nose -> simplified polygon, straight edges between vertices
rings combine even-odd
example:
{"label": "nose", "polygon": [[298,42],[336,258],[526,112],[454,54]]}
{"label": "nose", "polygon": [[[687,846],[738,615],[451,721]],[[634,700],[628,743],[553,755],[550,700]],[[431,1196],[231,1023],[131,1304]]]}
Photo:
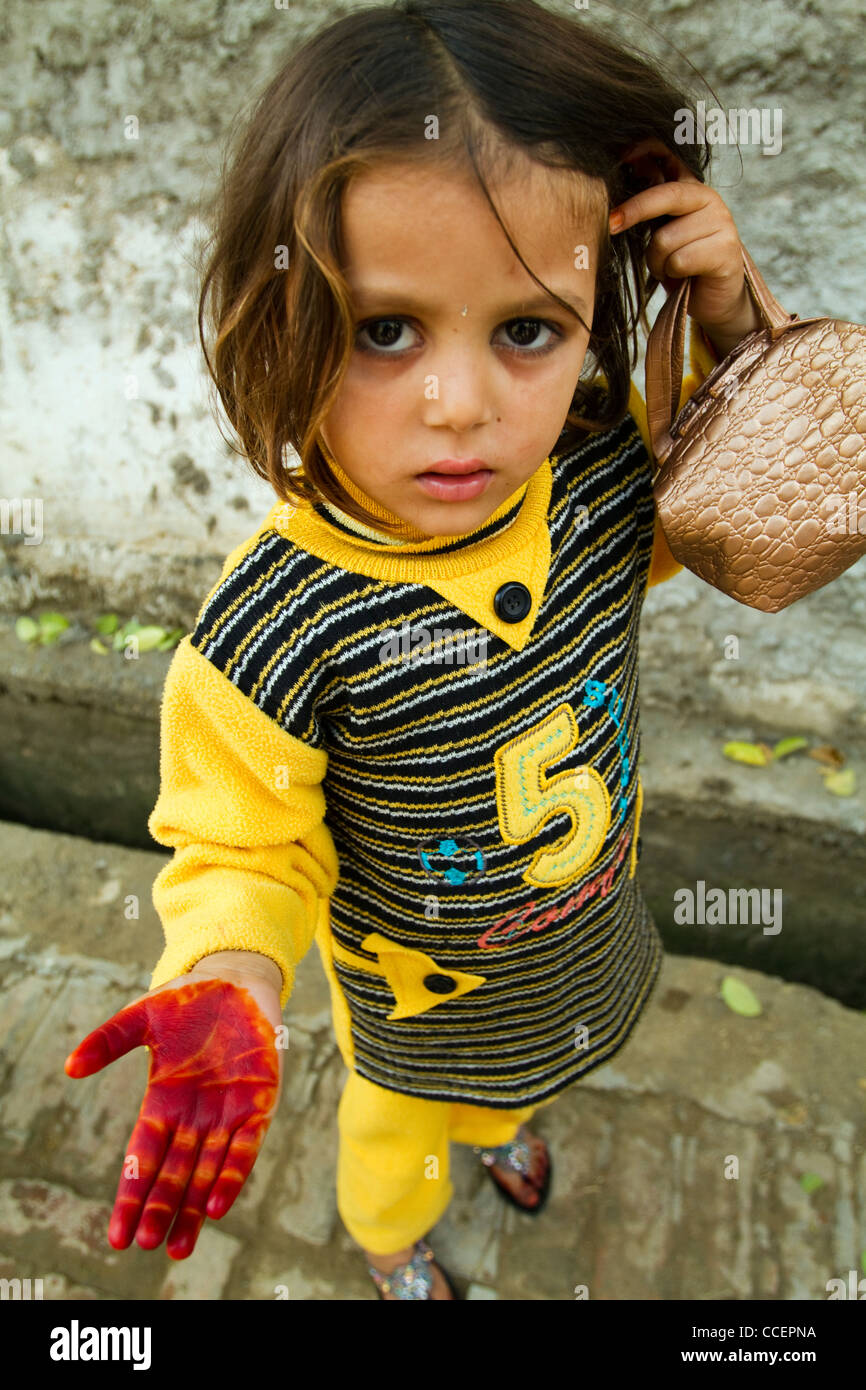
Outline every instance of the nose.
{"label": "nose", "polygon": [[485,361],[484,350],[473,344],[452,342],[442,347],[432,362],[428,361],[424,384],[426,408],[425,416],[428,426],[446,426],[458,433],[489,422],[495,418],[494,386],[491,379],[490,364]]}

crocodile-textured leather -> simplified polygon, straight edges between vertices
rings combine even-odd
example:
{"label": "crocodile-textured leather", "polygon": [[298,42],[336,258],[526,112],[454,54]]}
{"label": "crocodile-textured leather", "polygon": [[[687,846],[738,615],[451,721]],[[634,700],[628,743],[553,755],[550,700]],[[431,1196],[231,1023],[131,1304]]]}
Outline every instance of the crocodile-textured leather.
{"label": "crocodile-textured leather", "polygon": [[833,580],[866,553],[866,326],[822,318],[803,320],[784,314],[744,251],[747,279],[767,327],[748,336],[719,364],[671,423],[671,400],[679,397],[688,280],[670,298],[652,329],[647,355],[647,402],[653,448],[658,465],[653,487],[661,526],[675,560],[743,605],[774,613]]}

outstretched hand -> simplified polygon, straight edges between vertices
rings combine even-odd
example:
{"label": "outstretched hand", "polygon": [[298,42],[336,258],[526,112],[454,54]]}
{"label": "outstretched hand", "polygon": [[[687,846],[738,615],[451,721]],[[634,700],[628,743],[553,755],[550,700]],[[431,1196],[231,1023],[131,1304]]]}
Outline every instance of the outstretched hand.
{"label": "outstretched hand", "polygon": [[134,1238],[142,1249],[159,1247],[174,1220],[166,1251],[172,1259],[190,1256],[206,1216],[217,1220],[230,1209],[253,1166],[277,1104],[282,1064],[275,1041],[280,1022],[279,990],[259,979],[237,984],[223,978],[196,978],[190,974],[171,981],[126,1007],[86,1037],[66,1060],[65,1071],[71,1078],[89,1076],[141,1044],[151,1053],[147,1087],[126,1156],[108,1231],[108,1242],[116,1249],[128,1248]]}

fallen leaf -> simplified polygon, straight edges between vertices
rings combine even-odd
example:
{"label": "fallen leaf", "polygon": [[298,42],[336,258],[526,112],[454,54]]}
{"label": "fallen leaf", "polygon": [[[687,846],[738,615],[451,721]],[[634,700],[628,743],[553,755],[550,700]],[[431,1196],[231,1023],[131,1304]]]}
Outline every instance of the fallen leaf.
{"label": "fallen leaf", "polygon": [[30,618],[25,616],[17,619],[15,626],[16,636],[23,642],[30,643],[36,640],[39,634],[39,628],[36,622]]}
{"label": "fallen leaf", "polygon": [[741,1016],[754,1017],[762,1014],[762,1006],[752,990],[745,984],[732,976],[727,976],[722,980],[721,991],[721,997],[730,1009]]}
{"label": "fallen leaf", "polygon": [[143,626],[138,622],[137,618],[133,618],[118,628],[114,635],[113,644],[115,650],[123,650],[127,645],[128,639],[132,636],[138,636]]}
{"label": "fallen leaf", "polygon": [[826,789],[836,795],[843,796],[850,796],[854,794],[856,787],[855,773],[851,767],[844,770],[830,773],[825,776],[824,785]]}
{"label": "fallen leaf", "polygon": [[808,740],[800,736],[791,736],[777,742],[772,751],[776,758],[783,757],[808,745]]}
{"label": "fallen leaf", "polygon": [[160,626],[145,626],[138,629],[136,634],[139,651],[143,652],[157,648],[167,635],[166,630]]}
{"label": "fallen leaf", "polygon": [[39,619],[39,635],[41,643],[48,644],[56,642],[62,632],[69,628],[70,624],[68,619],[60,613],[52,612],[41,615]]}
{"label": "fallen leaf", "polygon": [[800,1178],[800,1185],[802,1189],[807,1195],[817,1190],[824,1185],[824,1181],[818,1174],[811,1172],[806,1172]]}
{"label": "fallen leaf", "polygon": [[100,654],[108,654],[108,649],[100,642],[98,638],[93,637],[89,644],[90,649]]}
{"label": "fallen leaf", "polygon": [[766,751],[767,745],[763,745],[737,741],[732,741],[725,744],[722,751],[725,756],[739,762],[754,765],[765,766],[769,760]]}
{"label": "fallen leaf", "polygon": [[844,765],[845,759],[844,755],[837,749],[828,745],[820,745],[808,750],[808,756],[813,758],[820,762],[828,764],[834,768],[840,768]]}

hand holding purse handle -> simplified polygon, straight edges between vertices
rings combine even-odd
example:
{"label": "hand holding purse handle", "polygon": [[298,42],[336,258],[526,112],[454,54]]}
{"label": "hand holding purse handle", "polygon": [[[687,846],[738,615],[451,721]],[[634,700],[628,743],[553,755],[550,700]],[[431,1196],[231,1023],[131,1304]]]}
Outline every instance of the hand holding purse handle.
{"label": "hand holding purse handle", "polygon": [[[670,427],[677,414],[683,375],[686,330],[691,279],[686,278],[669,294],[656,319],[647,341],[646,358],[646,386],[648,425],[654,455],[659,465],[665,461],[673,445]],[[809,322],[787,312],[771,293],[746,249],[742,247],[746,283],[765,326],[774,342],[793,323]]]}
{"label": "hand holding purse handle", "polygon": [[674,560],[739,603],[773,613],[830,582],[866,553],[866,326],[823,317],[801,319],[786,312],[771,293],[743,247],[745,278],[764,326],[743,337],[679,410],[690,282],[687,278],[666,299],[649,335],[646,357],[646,397],[649,434],[657,467],[651,483],[659,521]]}

